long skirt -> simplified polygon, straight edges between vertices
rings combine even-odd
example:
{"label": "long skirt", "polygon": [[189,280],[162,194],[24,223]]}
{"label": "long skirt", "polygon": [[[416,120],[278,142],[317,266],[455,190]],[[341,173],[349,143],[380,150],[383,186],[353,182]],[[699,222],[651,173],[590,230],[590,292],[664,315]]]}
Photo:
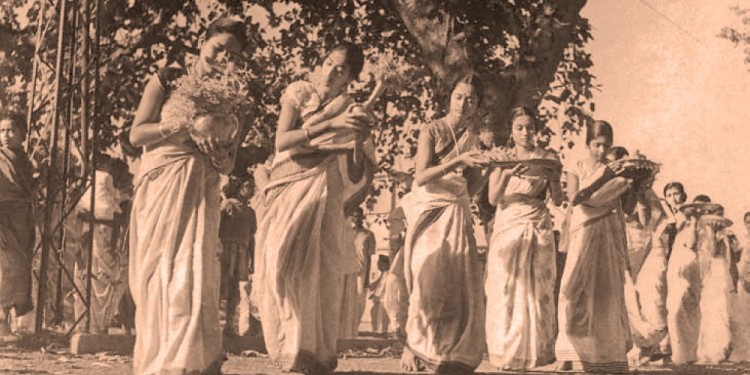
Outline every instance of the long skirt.
{"label": "long skirt", "polygon": [[626,257],[625,236],[621,219],[617,214],[613,213],[603,217],[592,219],[578,228],[570,231],[568,254],[562,279],[560,302],[558,310],[561,327],[556,346],[556,360],[581,361],[586,372],[602,372],[607,373],[628,372],[627,355],[629,339],[629,326],[624,297],[624,276]]}
{"label": "long skirt", "polygon": [[33,248],[35,236],[35,230],[33,222],[31,206],[28,202],[0,202],[0,308],[14,308],[17,316],[24,315],[33,309],[31,290],[32,284],[32,276]]}
{"label": "long skirt", "polygon": [[714,257],[709,260],[711,266],[704,274],[702,278],[702,287],[700,304],[701,318],[697,352],[698,361],[702,363],[718,364],[728,358],[732,334],[730,327],[731,287],[732,281],[727,260],[722,257]]}
{"label": "long skirt", "polygon": [[339,330],[339,338],[352,339],[357,337],[359,332],[359,327],[365,309],[366,299],[366,294],[363,285],[364,276],[360,273],[354,273],[345,275],[343,285],[343,293],[341,319]]}
{"label": "long skirt", "polygon": [[425,211],[413,228],[409,228],[406,239],[405,260],[411,280],[408,309],[408,315],[405,328],[407,337],[406,343],[411,351],[430,368],[439,371],[446,369],[460,369],[471,371],[480,365],[485,348],[484,317],[483,273],[471,230],[468,207],[461,203],[454,203],[443,207]]}
{"label": "long skirt", "polygon": [[545,365],[554,361],[554,347],[556,330],[554,291],[556,276],[555,247],[551,223],[543,217],[533,221],[510,221],[503,214],[494,221],[500,225],[495,228],[489,251],[487,279],[485,285],[487,300],[486,330],[490,361],[494,366],[521,369]]}
{"label": "long skirt", "polygon": [[223,359],[219,312],[220,264],[221,249],[218,236],[220,212],[219,176],[207,159],[201,156],[185,156],[163,165],[144,175],[136,187],[130,225],[130,287],[136,307],[136,340],[133,359],[134,373],[141,375],[150,374],[189,374],[193,373],[218,374]]}
{"label": "long skirt", "polygon": [[273,182],[267,188],[263,216],[256,235],[256,255],[257,265],[253,281],[253,298],[259,308],[265,342],[270,358],[284,371],[332,371],[336,366],[337,342],[339,331],[344,275],[356,270],[356,260],[350,246],[344,248],[343,230],[346,224],[343,209],[341,176],[337,164],[327,161],[310,170],[291,177]]}
{"label": "long skirt", "polygon": [[700,304],[701,296],[701,280],[697,254],[690,248],[676,245],[671,254],[667,270],[667,283],[668,287],[667,304],[667,323],[672,349],[672,361],[676,364],[691,363],[697,361],[697,347],[701,318]]}

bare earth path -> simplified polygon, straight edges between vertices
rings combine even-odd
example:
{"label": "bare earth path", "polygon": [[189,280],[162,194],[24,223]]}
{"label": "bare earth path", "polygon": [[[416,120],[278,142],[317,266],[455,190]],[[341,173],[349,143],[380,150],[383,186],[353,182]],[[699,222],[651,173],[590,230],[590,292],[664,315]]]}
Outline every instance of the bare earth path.
{"label": "bare earth path", "polygon": [[[73,374],[88,375],[111,374],[131,374],[131,357],[102,353],[76,356],[69,353],[65,345],[57,340],[28,338],[16,345],[0,347],[0,374]],[[341,374],[403,374],[399,369],[398,359],[393,351],[383,351],[370,350],[363,352],[348,352],[341,355],[337,372]],[[630,372],[639,374],[750,374],[750,363],[715,366],[671,367],[640,367]],[[246,354],[251,356],[232,355],[225,364],[223,370],[226,375],[265,374],[285,374],[272,366],[268,359],[251,352]],[[499,372],[485,362],[476,372],[487,374],[513,374],[513,372]],[[524,374],[544,374],[555,373],[551,370],[536,372],[527,372]]]}

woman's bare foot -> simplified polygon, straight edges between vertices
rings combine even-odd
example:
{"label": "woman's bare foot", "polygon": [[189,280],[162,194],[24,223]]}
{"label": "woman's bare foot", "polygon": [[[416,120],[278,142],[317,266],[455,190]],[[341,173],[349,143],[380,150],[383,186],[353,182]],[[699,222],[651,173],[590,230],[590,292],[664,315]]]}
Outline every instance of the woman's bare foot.
{"label": "woman's bare foot", "polygon": [[572,361],[557,361],[554,367],[554,371],[571,371],[573,367],[573,365]]}
{"label": "woman's bare foot", "polygon": [[425,371],[425,367],[409,348],[405,346],[401,358],[400,365],[403,370],[407,372],[418,372]]}

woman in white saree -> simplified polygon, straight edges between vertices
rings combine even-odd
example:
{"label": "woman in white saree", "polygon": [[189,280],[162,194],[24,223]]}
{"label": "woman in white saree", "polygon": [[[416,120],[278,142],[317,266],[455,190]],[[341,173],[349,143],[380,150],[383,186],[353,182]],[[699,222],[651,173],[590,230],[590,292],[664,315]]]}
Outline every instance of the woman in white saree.
{"label": "woman in white saree", "polygon": [[[485,288],[487,298],[486,331],[490,363],[500,368],[527,369],[548,364],[554,362],[554,347],[556,330],[554,291],[556,276],[555,247],[552,221],[546,203],[548,190],[555,204],[559,206],[562,202],[559,169],[546,176],[524,175],[524,165],[518,165],[512,170],[497,169],[492,172],[489,182],[489,202],[498,206],[495,216],[493,234],[490,241]],[[557,161],[557,155],[553,152],[535,147],[537,129],[536,120],[530,111],[521,107],[511,112],[512,151],[518,160],[543,159]]]}
{"label": "woman in white saree", "polygon": [[345,129],[366,133],[371,117],[367,114],[357,114],[345,109],[350,99],[345,90],[349,83],[360,74],[364,60],[361,49],[355,45],[343,44],[334,48],[311,76],[311,81],[296,81],[286,89],[281,99],[281,110],[276,138],[276,152],[270,174],[270,180],[262,193],[263,213],[256,236],[257,250],[253,293],[252,297],[259,309],[265,342],[270,357],[282,370],[307,373],[325,373],[335,370],[344,276],[357,270],[356,258],[343,233],[346,223],[344,215],[344,177],[357,182],[362,176],[369,159],[360,155],[355,158],[351,150],[347,151],[348,176],[343,176],[338,160],[340,154],[326,151],[311,145],[312,140]]}
{"label": "woman in white saree", "polygon": [[130,225],[129,285],[137,308],[135,321],[137,333],[133,359],[134,373],[139,375],[158,374],[219,374],[223,358],[219,317],[220,261],[221,249],[219,239],[220,204],[219,173],[229,173],[233,168],[239,136],[229,148],[215,146],[213,139],[197,145],[190,138],[185,124],[170,118],[161,118],[163,105],[178,74],[216,74],[222,69],[214,64],[227,54],[240,52],[245,36],[242,22],[221,18],[210,25],[197,64],[187,73],[169,68],[162,69],[147,84],[130,133],[130,142],[137,147],[145,147],[135,187]]}
{"label": "woman in white saree", "polygon": [[631,186],[632,181],[618,176],[619,170],[611,170],[604,162],[606,154],[613,142],[613,132],[611,126],[603,121],[596,121],[587,127],[586,140],[589,156],[577,162],[574,168],[568,172],[568,189],[574,205],[570,218],[568,253],[562,278],[558,312],[558,316],[561,328],[556,342],[556,354],[559,369],[565,369],[575,362],[580,363],[586,372],[603,373],[623,373],[628,371],[626,354],[628,350],[629,326],[624,296],[625,272],[629,270],[626,238],[621,198]]}
{"label": "woman in white saree", "polygon": [[475,168],[484,165],[478,150],[478,137],[471,125],[471,120],[482,95],[481,81],[475,76],[466,76],[458,80],[451,91],[450,110],[447,116],[423,127],[419,136],[414,186],[402,201],[407,223],[407,232],[403,257],[405,281],[409,297],[407,318],[405,327],[406,341],[401,363],[405,371],[433,370],[439,373],[453,371],[473,371],[481,362],[484,350],[484,298],[482,284],[483,274],[472,230],[470,198],[485,181],[483,171]]}

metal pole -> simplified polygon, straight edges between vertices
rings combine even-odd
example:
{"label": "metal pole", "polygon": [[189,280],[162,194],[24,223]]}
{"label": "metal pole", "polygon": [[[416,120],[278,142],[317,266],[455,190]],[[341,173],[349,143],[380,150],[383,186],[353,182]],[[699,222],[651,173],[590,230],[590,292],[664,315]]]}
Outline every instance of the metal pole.
{"label": "metal pole", "polygon": [[39,284],[39,290],[37,298],[37,312],[35,322],[35,333],[41,333],[43,328],[46,294],[46,284],[47,280],[46,275],[48,264],[48,256],[50,249],[51,242],[50,229],[53,213],[56,194],[55,187],[55,178],[54,174],[57,173],[57,163],[59,116],[58,110],[61,106],[61,87],[60,83],[62,71],[64,38],[66,26],[66,0],[59,0],[59,20],[58,31],[57,52],[55,68],[55,97],[53,111],[53,125],[51,137],[49,168],[46,181],[46,205],[44,211],[44,219],[42,237],[43,244],[40,263]]}
{"label": "metal pole", "polygon": [[31,149],[31,135],[33,120],[33,112],[36,93],[36,88],[38,71],[39,59],[38,55],[42,41],[42,32],[45,21],[46,13],[46,0],[39,0],[40,12],[37,21],[37,27],[35,47],[34,56],[32,64],[31,91],[28,103],[27,114],[27,126],[26,153],[29,154]]}
{"label": "metal pole", "polygon": [[81,90],[81,150],[84,158],[88,157],[89,153],[88,143],[89,131],[89,60],[90,38],[91,13],[89,0],[82,0],[83,21],[82,32],[82,43],[81,47],[82,51],[81,62],[82,69]]}
{"label": "metal pole", "polygon": [[[86,299],[87,307],[86,312],[85,333],[90,331],[92,304],[91,298],[92,280],[93,249],[95,232],[95,218],[96,174],[97,165],[96,161],[97,149],[97,137],[96,126],[94,126],[94,131],[92,135],[90,159],[91,161],[91,167],[89,171],[91,183],[90,187],[91,191],[89,208],[91,214],[89,226],[90,235],[87,248],[88,256],[86,275]],[[88,108],[89,92],[88,68],[89,60],[89,28],[91,20],[91,12],[89,0],[82,0],[82,4],[84,13],[84,22],[82,50],[82,65],[84,70],[81,83],[81,117],[82,139],[83,145],[86,145],[88,140],[89,114]],[[86,150],[84,150],[84,158],[86,155]]]}
{"label": "metal pole", "polygon": [[63,129],[64,133],[63,172],[61,176],[61,195],[60,223],[61,237],[59,246],[57,249],[57,258],[64,261],[58,264],[55,303],[55,315],[54,322],[62,322],[63,318],[62,309],[63,304],[62,299],[62,267],[65,267],[64,258],[67,239],[67,231],[65,223],[68,216],[65,209],[68,198],[68,187],[70,163],[70,146],[71,136],[76,109],[74,105],[75,93],[76,63],[76,44],[77,30],[79,19],[77,10],[78,6],[74,2],[73,7],[70,33],[70,46],[68,82],[68,101],[67,105],[68,119]]}

